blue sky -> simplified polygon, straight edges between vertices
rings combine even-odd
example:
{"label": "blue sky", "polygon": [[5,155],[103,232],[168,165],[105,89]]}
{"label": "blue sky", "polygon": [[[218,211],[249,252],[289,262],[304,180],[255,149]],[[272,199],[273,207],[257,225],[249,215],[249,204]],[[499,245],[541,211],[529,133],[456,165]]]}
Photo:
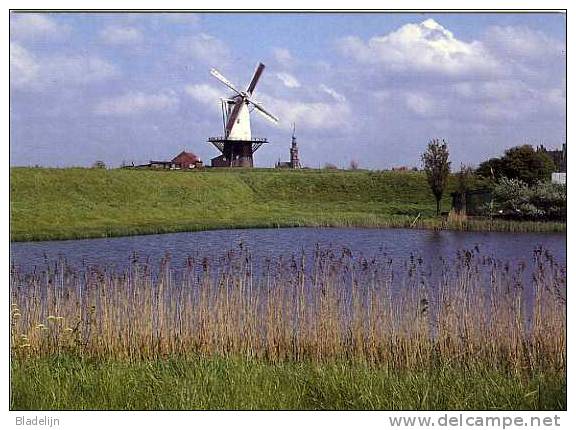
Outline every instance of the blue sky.
{"label": "blue sky", "polygon": [[315,168],[329,162],[345,168],[355,159],[362,167],[375,169],[420,165],[419,157],[430,138],[441,137],[448,141],[454,166],[477,163],[489,157],[501,154],[507,147],[527,143],[559,147],[566,139],[565,14],[431,14],[421,13],[367,14],[255,14],[251,13],[195,14],[55,14],[11,14],[11,165],[88,166],[101,159],[111,166],[154,159],[169,159],[185,148],[207,161],[219,153],[205,139],[222,133],[218,98],[229,95],[226,88],[208,74],[214,66],[238,86],[245,87],[258,60],[268,66],[253,96],[281,120],[277,126],[254,114],[252,118],[253,135],[267,137],[272,142],[255,153],[256,166],[271,166],[279,159],[287,159],[291,125],[295,121],[303,164]]}

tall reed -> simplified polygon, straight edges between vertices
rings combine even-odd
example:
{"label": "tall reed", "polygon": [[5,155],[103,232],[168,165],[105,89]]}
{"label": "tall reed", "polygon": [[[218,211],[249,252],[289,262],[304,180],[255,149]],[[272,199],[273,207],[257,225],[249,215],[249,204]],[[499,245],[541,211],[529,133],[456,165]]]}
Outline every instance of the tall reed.
{"label": "tall reed", "polygon": [[545,371],[565,371],[566,333],[565,269],[544,249],[535,249],[532,262],[513,265],[480,254],[477,249],[460,251],[455,258],[427,261],[413,255],[404,261],[396,261],[382,254],[369,258],[348,251],[317,248],[313,255],[295,255],[291,257],[254,261],[249,251],[242,249],[231,251],[219,259],[189,257],[183,268],[173,264],[168,256],[157,266],[135,258],[128,269],[120,271],[102,267],[70,268],[62,260],[30,273],[23,273],[13,266],[11,276],[11,345],[14,360],[68,353],[92,358],[134,360],[181,356],[230,356],[261,359],[271,362],[300,361],[358,360],[372,365],[397,369],[409,369],[445,365],[472,366],[477,365],[519,373]]}

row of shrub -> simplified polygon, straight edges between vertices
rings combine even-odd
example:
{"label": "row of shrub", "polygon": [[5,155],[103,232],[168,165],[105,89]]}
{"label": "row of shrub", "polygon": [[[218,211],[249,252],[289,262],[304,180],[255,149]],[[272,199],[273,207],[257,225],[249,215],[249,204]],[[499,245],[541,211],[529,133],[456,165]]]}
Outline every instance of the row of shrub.
{"label": "row of shrub", "polygon": [[538,182],[531,186],[520,180],[503,177],[495,183],[493,190],[493,207],[484,209],[501,218],[512,219],[535,220],[537,221],[546,220],[566,221],[567,197],[567,192],[566,185],[549,182]]}

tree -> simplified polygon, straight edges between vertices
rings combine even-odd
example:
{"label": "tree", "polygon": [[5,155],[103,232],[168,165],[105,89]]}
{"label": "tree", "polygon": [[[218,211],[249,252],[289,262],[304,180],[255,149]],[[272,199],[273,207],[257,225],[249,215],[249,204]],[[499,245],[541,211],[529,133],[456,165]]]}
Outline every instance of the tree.
{"label": "tree", "polygon": [[350,161],[350,169],[353,170],[358,170],[359,166],[359,162],[358,161],[353,159],[353,160]]}
{"label": "tree", "polygon": [[539,181],[549,181],[555,168],[553,160],[544,152],[535,151],[530,145],[524,145],[511,148],[506,151],[503,157],[499,158],[493,158],[480,164],[476,172],[481,176],[498,180],[502,178],[517,179],[529,185],[534,185]]}
{"label": "tree", "polygon": [[465,192],[470,190],[474,176],[474,170],[469,165],[461,164],[459,172],[456,175],[458,189],[457,191],[461,193],[465,193]]}
{"label": "tree", "polygon": [[551,175],[555,168],[553,160],[549,156],[542,152],[535,151],[531,145],[524,145],[522,146],[514,147],[507,150],[503,158],[503,173],[505,177],[518,179],[530,185],[534,185],[539,181],[550,181]]}
{"label": "tree", "polygon": [[426,172],[427,180],[430,186],[432,192],[436,200],[437,215],[440,215],[440,208],[441,200],[447,181],[448,176],[450,172],[450,162],[448,161],[449,155],[447,144],[444,140],[434,139],[429,142],[426,152],[423,153],[421,157],[424,171]]}
{"label": "tree", "polygon": [[482,162],[476,170],[476,174],[483,177],[492,179],[496,180],[500,179],[503,175],[503,162],[502,158],[492,158],[488,160],[483,162]]}
{"label": "tree", "polygon": [[466,213],[467,209],[467,192],[472,188],[474,180],[475,175],[474,171],[471,167],[461,163],[460,170],[456,174],[457,186],[455,196],[454,196],[456,200],[453,200],[454,208],[458,213],[462,212]]}

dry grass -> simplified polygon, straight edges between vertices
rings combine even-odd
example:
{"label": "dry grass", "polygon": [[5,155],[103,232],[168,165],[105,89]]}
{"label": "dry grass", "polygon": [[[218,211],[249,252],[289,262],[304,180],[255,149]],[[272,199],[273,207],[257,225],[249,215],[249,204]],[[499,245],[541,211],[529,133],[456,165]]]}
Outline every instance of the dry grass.
{"label": "dry grass", "polygon": [[317,249],[313,258],[301,256],[256,264],[246,250],[235,251],[216,261],[189,259],[184,268],[172,267],[167,257],[155,271],[147,262],[135,261],[123,274],[104,268],[71,269],[61,262],[29,275],[13,269],[11,276],[11,343],[13,356],[16,360],[67,354],[91,358],[135,361],[172,357],[215,356],[264,360],[268,362],[353,360],[391,369],[418,369],[447,364],[467,367],[476,365],[523,374],[541,371],[565,373],[566,337],[565,271],[545,250],[535,250],[533,265],[511,266],[471,251],[462,251],[456,259],[432,261],[434,269],[416,256],[400,263],[382,256],[369,260],[346,251]]}

